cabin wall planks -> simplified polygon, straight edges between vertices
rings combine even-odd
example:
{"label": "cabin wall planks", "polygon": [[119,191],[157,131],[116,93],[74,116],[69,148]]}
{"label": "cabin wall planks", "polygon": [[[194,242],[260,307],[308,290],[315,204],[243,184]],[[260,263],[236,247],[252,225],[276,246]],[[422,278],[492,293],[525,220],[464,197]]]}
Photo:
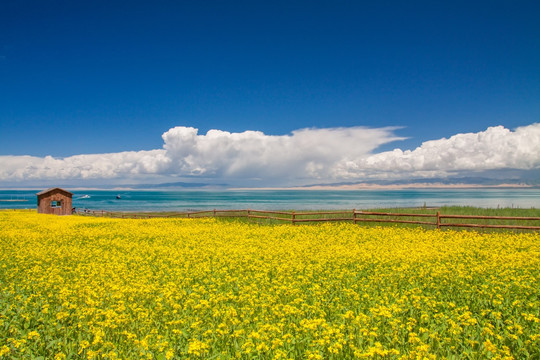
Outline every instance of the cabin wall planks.
{"label": "cabin wall planks", "polygon": [[72,198],[73,194],[68,191],[58,188],[51,188],[36,194],[37,196],[37,209],[38,213],[48,214],[63,215],[72,215]]}

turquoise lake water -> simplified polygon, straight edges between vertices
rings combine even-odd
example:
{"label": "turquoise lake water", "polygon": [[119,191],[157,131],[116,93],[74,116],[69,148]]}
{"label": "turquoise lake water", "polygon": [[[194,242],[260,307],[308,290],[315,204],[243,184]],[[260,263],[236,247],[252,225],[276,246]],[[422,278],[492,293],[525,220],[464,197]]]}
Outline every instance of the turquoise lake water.
{"label": "turquoise lake water", "polygon": [[[540,189],[419,189],[397,190],[326,190],[322,191],[306,190],[248,190],[198,191],[193,190],[181,191],[116,191],[89,190],[73,191],[73,206],[82,209],[118,211],[190,211],[212,209],[240,209],[277,210],[360,209],[407,207],[456,205],[461,206],[472,206],[489,208],[506,207],[529,208],[540,208]],[[35,194],[41,190],[0,190],[0,200],[26,200],[24,201],[0,201],[0,209],[16,209],[36,208],[37,198]]]}

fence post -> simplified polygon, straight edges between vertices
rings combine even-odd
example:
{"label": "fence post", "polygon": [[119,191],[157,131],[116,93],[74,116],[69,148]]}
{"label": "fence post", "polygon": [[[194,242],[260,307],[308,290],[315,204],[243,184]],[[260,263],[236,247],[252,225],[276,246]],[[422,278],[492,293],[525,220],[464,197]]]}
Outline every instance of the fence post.
{"label": "fence post", "polygon": [[353,209],[353,224],[356,224],[356,209]]}
{"label": "fence post", "polygon": [[249,220],[250,217],[250,209],[247,209],[247,216]]}
{"label": "fence post", "polygon": [[216,217],[216,210],[214,207],[213,212],[213,217]]}
{"label": "fence post", "polygon": [[291,220],[293,226],[295,223],[295,211],[292,211]]}
{"label": "fence post", "polygon": [[437,211],[437,229],[440,229],[440,223],[441,225],[440,218],[440,211]]}

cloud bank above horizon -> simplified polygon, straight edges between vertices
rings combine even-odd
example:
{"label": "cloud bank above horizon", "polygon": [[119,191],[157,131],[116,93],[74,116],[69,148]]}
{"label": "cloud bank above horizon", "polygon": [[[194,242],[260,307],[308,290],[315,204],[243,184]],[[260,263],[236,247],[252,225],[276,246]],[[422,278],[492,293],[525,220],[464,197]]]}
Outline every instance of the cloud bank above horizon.
{"label": "cloud bank above horizon", "polygon": [[396,149],[392,151],[376,152],[378,146],[405,139],[395,134],[397,127],[371,128],[363,127],[329,128],[320,129],[312,128],[296,130],[286,135],[267,135],[258,131],[235,133],[212,129],[205,134],[199,134],[197,128],[180,126],[169,129],[163,135],[163,149],[99,154],[83,154],[62,158],[26,156],[0,156],[0,184],[66,180],[122,182],[127,183],[150,181],[158,179],[201,179],[212,182],[225,182],[237,186],[253,183],[263,186],[291,186],[316,182],[396,180],[442,178],[483,171],[511,169],[520,170],[540,170],[540,122],[512,130],[500,126],[490,127],[483,132],[459,134],[436,140],[427,141],[414,150]]}

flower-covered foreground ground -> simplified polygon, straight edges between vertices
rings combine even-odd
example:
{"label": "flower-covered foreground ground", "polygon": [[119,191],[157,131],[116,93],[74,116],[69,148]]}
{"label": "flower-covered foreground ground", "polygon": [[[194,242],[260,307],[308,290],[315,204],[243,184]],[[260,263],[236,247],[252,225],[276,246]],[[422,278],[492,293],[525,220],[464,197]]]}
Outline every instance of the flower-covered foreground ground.
{"label": "flower-covered foreground ground", "polygon": [[487,234],[387,227],[367,228],[350,224],[325,224],[314,226],[268,226],[203,219],[196,220],[168,219],[130,220],[41,215],[26,211],[0,211],[0,358],[13,359],[179,359],[190,358],[223,359],[349,359],[357,358],[408,359],[538,359],[540,355],[540,319],[539,310],[540,240],[538,234]]}

